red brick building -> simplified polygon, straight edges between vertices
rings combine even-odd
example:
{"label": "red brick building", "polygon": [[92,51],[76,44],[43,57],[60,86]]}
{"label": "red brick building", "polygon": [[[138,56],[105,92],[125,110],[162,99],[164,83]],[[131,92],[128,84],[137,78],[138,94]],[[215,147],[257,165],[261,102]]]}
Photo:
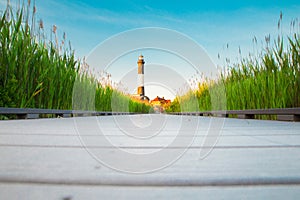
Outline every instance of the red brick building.
{"label": "red brick building", "polygon": [[168,100],[163,97],[161,98],[157,96],[156,98],[150,101],[150,103],[153,107],[155,111],[162,112],[164,111],[166,107],[167,107],[171,104],[171,100]]}

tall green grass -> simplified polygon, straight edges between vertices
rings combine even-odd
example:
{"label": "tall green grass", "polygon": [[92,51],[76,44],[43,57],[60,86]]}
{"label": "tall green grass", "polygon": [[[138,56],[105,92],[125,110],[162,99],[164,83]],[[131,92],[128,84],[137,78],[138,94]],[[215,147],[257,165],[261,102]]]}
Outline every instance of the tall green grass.
{"label": "tall green grass", "polygon": [[[151,107],[141,102],[134,101],[127,95],[112,88],[111,85],[102,85],[95,76],[85,69],[86,62],[75,59],[76,58],[70,44],[67,46],[66,37],[64,33],[61,42],[58,38],[57,27],[53,25],[50,41],[46,38],[42,19],[36,25],[36,9],[35,5],[30,5],[30,0],[28,5],[19,5],[17,10],[13,10],[13,8],[8,5],[6,10],[2,14],[0,21],[0,107],[37,108],[62,109],[70,109],[74,108],[73,101],[76,96],[81,94],[74,94],[74,87],[83,89],[78,91],[89,91],[92,96],[80,102],[79,108],[90,110],[95,109],[99,111],[111,111],[112,100],[123,102],[126,100],[127,104],[117,108],[113,111],[123,111],[127,105],[127,111],[136,112],[148,112]],[[94,104],[90,106],[92,101]],[[114,98],[111,97],[114,93]]]}
{"label": "tall green grass", "polygon": [[[211,110],[220,110],[222,107],[228,110],[251,109],[281,108],[300,107],[300,36],[297,27],[291,27],[291,30],[295,30],[288,36],[283,36],[279,34],[277,39],[271,44],[270,37],[266,37],[266,47],[256,56],[250,56],[242,59],[237,63],[231,65],[227,62],[225,69],[217,80],[205,80],[198,83],[197,89],[188,91],[183,95],[178,96],[176,101],[173,101],[169,111],[179,112],[180,108],[179,104],[185,104],[196,96],[198,100],[198,109],[202,111]],[[218,106],[212,109],[212,98],[223,100],[219,98],[220,92],[225,92],[226,100],[226,106]],[[282,14],[279,21],[279,31],[282,18]]]}

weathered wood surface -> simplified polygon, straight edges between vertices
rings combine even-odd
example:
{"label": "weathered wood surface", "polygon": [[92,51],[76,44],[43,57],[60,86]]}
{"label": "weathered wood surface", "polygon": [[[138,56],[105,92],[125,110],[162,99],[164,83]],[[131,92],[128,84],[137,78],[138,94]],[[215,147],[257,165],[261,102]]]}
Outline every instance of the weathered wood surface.
{"label": "weathered wood surface", "polygon": [[66,117],[87,116],[95,116],[120,115],[124,115],[137,114],[135,113],[130,112],[126,112],[98,111],[93,111],[73,110],[69,110],[49,109],[29,108],[12,108],[0,107],[0,114],[7,115],[16,115],[18,119],[35,119],[40,118],[40,115],[47,114],[53,115],[57,117]]}
{"label": "weathered wood surface", "polygon": [[[169,114],[178,115],[206,116],[228,117],[230,115],[237,115],[237,118],[244,119],[254,119],[256,115],[277,115],[277,120],[282,121],[300,121],[300,108],[296,107],[297,108],[286,108],[264,109],[260,109],[238,110],[210,111],[196,112],[175,112]],[[43,114],[51,114],[57,117],[65,117],[92,116],[115,115],[128,115],[137,114],[139,113],[125,112],[93,111],[71,110],[46,109],[30,108],[12,108],[0,107],[0,114],[16,115],[20,119],[35,119],[39,118]]]}
{"label": "weathered wood surface", "polygon": [[230,115],[237,115],[237,118],[244,119],[254,119],[256,114],[257,115],[273,115],[277,116],[277,120],[282,121],[300,121],[300,107],[295,107],[297,108],[285,108],[265,109],[258,109],[238,110],[234,110],[214,111],[192,112],[177,112],[171,114],[178,115],[185,115],[204,116],[212,116],[227,117]]}
{"label": "weathered wood surface", "polygon": [[[233,119],[225,119],[219,136],[216,145],[203,146],[203,142],[209,137],[214,138],[207,133],[214,118],[193,116],[149,115],[132,115],[128,116],[111,116],[26,120],[0,121],[0,199],[127,199],[264,199],[298,199],[300,191],[300,123]],[[101,153],[105,152],[112,155],[112,160],[117,151],[115,147],[133,154],[140,153],[149,153],[163,149],[167,150],[171,157],[176,151],[187,148],[184,141],[191,141],[192,136],[194,141],[181,158],[175,162],[151,173],[142,173],[138,174],[121,172],[122,167],[117,171],[107,167],[106,164],[94,158],[88,150]],[[200,151],[206,148],[212,148],[211,152],[204,159],[200,159]],[[172,146],[170,144],[176,138],[183,142]],[[108,138],[111,143],[99,143],[103,137]],[[137,135],[133,136],[125,135],[126,131]],[[178,135],[179,128],[186,134]],[[195,137],[191,135],[191,131],[196,131]],[[125,163],[129,160],[123,159],[119,163]],[[99,134],[99,125],[103,134]],[[196,123],[196,130],[192,130]]]}

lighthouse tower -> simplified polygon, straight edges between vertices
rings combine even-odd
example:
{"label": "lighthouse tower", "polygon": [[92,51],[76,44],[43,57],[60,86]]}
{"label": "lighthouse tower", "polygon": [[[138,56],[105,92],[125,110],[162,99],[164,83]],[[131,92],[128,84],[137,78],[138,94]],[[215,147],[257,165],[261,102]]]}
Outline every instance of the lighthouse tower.
{"label": "lighthouse tower", "polygon": [[144,82],[144,59],[143,55],[140,55],[137,63],[138,65],[138,84],[137,93],[141,98],[145,97]]}

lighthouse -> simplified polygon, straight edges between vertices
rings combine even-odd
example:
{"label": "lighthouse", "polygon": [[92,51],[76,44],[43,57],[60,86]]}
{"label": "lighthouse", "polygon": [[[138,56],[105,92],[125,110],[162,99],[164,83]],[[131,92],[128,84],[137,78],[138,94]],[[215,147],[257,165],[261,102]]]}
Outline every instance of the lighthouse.
{"label": "lighthouse", "polygon": [[138,72],[137,83],[138,85],[137,90],[137,94],[133,94],[134,98],[138,98],[140,100],[144,101],[149,102],[149,99],[146,95],[145,97],[144,80],[144,64],[145,64],[143,55],[140,55],[137,62],[138,66]]}
{"label": "lighthouse", "polygon": [[144,59],[143,55],[140,55],[137,62],[138,66],[138,84],[137,93],[141,98],[142,100],[145,96],[144,83]]}

